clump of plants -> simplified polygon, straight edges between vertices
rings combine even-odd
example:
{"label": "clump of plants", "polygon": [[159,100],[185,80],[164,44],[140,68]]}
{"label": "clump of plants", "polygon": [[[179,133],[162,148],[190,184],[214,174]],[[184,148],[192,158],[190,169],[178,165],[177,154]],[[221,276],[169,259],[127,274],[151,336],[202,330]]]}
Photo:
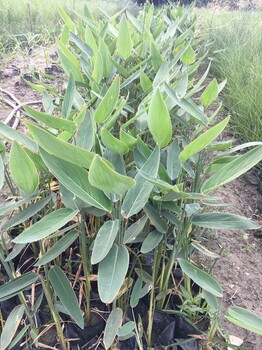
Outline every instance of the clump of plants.
{"label": "clump of plants", "polygon": [[[38,347],[64,349],[145,349],[166,348],[189,349],[212,349],[221,316],[222,288],[211,275],[209,267],[201,267],[194,259],[195,252],[217,259],[218,255],[206,249],[202,234],[209,229],[257,229],[258,225],[247,218],[213,209],[221,204],[213,191],[236,178],[258,163],[262,158],[262,143],[253,144],[251,149],[238,156],[237,151],[249,145],[233,147],[231,142],[215,141],[227,125],[229,118],[218,119],[220,107],[210,114],[208,109],[216,99],[223,85],[214,80],[205,87],[209,67],[200,78],[198,70],[206,57],[199,48],[200,39],[195,31],[195,21],[190,9],[179,7],[166,7],[156,11],[152,5],[146,5],[137,18],[124,9],[114,16],[95,21],[86,7],[75,24],[65,12],[61,11],[65,26],[57,44],[60,61],[66,76],[66,92],[57,91],[48,84],[30,85],[43,93],[44,113],[25,106],[24,124],[28,134],[19,132],[0,122],[0,132],[3,137],[0,164],[2,170],[1,185],[7,184],[12,194],[0,211],[2,217],[0,254],[2,281],[0,292],[1,349],[32,349]],[[233,322],[258,333],[262,333],[261,320],[249,311],[232,306],[226,317]]]}

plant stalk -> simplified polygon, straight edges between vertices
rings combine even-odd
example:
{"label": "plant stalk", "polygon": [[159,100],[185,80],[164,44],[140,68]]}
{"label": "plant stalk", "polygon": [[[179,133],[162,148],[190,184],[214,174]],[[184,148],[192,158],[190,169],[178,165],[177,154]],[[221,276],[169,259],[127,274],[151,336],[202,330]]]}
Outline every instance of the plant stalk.
{"label": "plant stalk", "polygon": [[85,279],[85,292],[86,298],[85,319],[88,324],[89,324],[91,315],[90,314],[90,294],[91,290],[90,279],[90,264],[88,259],[87,248],[86,228],[85,225],[85,212],[84,208],[81,212],[81,216],[80,235],[80,241],[82,253],[83,268]]}
{"label": "plant stalk", "polygon": [[41,278],[41,281],[42,285],[46,298],[47,302],[51,312],[53,318],[56,325],[57,333],[63,350],[68,350],[64,336],[63,331],[61,326],[59,317],[58,313],[55,308],[51,296],[44,280],[42,276]]}

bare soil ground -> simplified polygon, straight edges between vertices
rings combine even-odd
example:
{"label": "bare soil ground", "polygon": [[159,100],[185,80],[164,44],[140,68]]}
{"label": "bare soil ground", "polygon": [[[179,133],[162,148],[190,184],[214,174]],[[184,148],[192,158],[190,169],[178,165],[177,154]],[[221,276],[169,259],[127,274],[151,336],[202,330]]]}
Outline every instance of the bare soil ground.
{"label": "bare soil ground", "polygon": [[[213,251],[219,252],[223,246],[225,251],[213,270],[216,278],[222,285],[224,292],[224,311],[230,306],[235,305],[249,308],[262,318],[262,276],[261,272],[262,264],[262,238],[256,238],[253,232],[227,231],[218,231],[209,238],[209,248]],[[248,217],[262,223],[262,197],[260,189],[260,183],[256,176],[255,172],[251,171],[246,175],[228,185],[223,187],[216,195],[221,196],[224,202],[228,203],[232,207],[231,211]],[[45,55],[45,48],[35,53],[26,59],[16,58],[5,67],[0,80],[0,87],[11,92],[22,102],[41,99],[39,94],[25,84],[20,74],[31,73],[36,69],[44,71],[47,66]],[[262,336],[256,335],[231,324],[229,322],[223,321],[229,333],[243,339],[243,347],[248,350],[262,350]],[[11,110],[3,101],[4,95],[0,93],[0,120],[4,120]],[[16,76],[16,68],[21,72]]]}
{"label": "bare soil ground", "polygon": [[[42,99],[42,96],[36,91],[28,86],[25,80],[36,82],[33,77],[38,76],[39,72],[45,73],[50,71],[55,64],[57,58],[54,47],[47,48],[40,48],[29,54],[19,54],[14,58],[3,65],[0,71],[0,88],[7,90],[13,94],[21,103],[25,103],[29,101],[38,101]],[[6,94],[5,94],[0,91],[0,120],[5,120],[6,118],[13,109],[8,104],[3,101],[6,99],[10,101]],[[58,86],[60,82],[58,78],[54,83],[54,86]]]}
{"label": "bare soil ground", "polygon": [[[215,277],[221,284],[224,292],[223,303],[224,312],[231,306],[239,306],[247,308],[255,312],[258,316],[262,317],[262,276],[261,272],[262,262],[262,239],[254,237],[261,232],[249,231],[218,231],[209,241],[209,247],[214,251],[219,252],[223,246],[224,250],[222,256],[215,266],[213,272]],[[236,180],[232,183],[225,186],[216,194],[222,198],[225,203],[232,207],[225,210],[245,216],[261,223],[262,205],[262,197],[259,188],[260,184],[253,169],[249,173]],[[224,320],[223,323],[229,334],[243,339],[243,348],[250,350],[262,350],[262,337],[240,328]]]}

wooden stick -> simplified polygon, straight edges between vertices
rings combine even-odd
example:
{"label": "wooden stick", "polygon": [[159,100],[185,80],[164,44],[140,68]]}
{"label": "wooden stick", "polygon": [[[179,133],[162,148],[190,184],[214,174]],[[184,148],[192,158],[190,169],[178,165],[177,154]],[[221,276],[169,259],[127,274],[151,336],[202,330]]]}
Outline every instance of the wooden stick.
{"label": "wooden stick", "polygon": [[40,101],[29,101],[21,103],[14,108],[10,113],[4,122],[6,124],[8,124],[17,112],[18,111],[24,106],[28,105],[41,104],[42,104],[42,100],[38,100]]}
{"label": "wooden stick", "polygon": [[4,93],[10,97],[12,99],[18,104],[20,104],[20,102],[15,96],[15,95],[8,91],[0,87],[0,91]]}

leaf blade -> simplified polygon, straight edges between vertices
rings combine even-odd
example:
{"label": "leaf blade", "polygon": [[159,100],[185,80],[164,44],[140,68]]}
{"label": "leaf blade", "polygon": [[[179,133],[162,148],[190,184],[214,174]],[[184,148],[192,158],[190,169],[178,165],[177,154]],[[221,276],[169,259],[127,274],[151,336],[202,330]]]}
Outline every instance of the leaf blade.
{"label": "leaf blade", "polygon": [[205,290],[218,297],[222,297],[223,293],[222,292],[221,286],[207,273],[183,259],[179,258],[180,259],[177,259],[181,268],[183,272],[202,288]]}
{"label": "leaf blade", "polygon": [[129,261],[129,255],[127,249],[123,246],[113,245],[110,251],[104,259],[99,263],[98,272],[98,290],[100,298],[103,302],[108,304],[112,302],[115,298],[120,289],[126,275],[128,269]]}
{"label": "leaf blade", "polygon": [[60,267],[54,265],[49,271],[48,276],[53,288],[59,299],[68,312],[72,319],[76,322],[78,326],[82,329],[84,328],[84,321],[81,310],[78,303],[76,296],[70,283],[68,279]]}
{"label": "leaf blade", "polygon": [[58,209],[54,211],[47,215],[30,227],[26,229],[18,236],[13,240],[16,243],[31,243],[46,237],[61,228],[77,215],[78,210],[73,211],[73,210],[66,208],[61,208],[63,209]]}

